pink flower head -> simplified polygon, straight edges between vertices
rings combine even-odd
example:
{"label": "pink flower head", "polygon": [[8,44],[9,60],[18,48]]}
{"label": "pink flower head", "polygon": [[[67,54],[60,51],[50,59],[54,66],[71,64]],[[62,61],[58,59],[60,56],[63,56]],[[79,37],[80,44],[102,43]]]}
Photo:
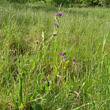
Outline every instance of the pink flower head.
{"label": "pink flower head", "polygon": [[55,24],[55,27],[59,28],[59,25],[57,24]]}
{"label": "pink flower head", "polygon": [[73,62],[76,63],[76,60],[74,59],[73,58]]}
{"label": "pink flower head", "polygon": [[60,51],[60,55],[63,56],[66,54],[62,52],[61,53]]}
{"label": "pink flower head", "polygon": [[64,14],[60,13],[57,13],[56,16],[62,16]]}

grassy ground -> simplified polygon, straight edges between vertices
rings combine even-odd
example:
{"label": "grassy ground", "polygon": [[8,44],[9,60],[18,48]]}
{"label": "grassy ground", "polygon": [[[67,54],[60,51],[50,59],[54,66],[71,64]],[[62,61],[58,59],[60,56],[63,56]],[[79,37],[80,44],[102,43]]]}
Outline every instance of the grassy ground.
{"label": "grassy ground", "polygon": [[[57,8],[53,6],[49,5],[45,6],[44,4],[20,4],[14,3],[0,2],[0,110],[11,110],[17,108],[27,110],[109,110],[110,106],[109,101],[110,103],[110,10],[103,8],[67,8],[69,9],[61,8]],[[62,12],[63,14],[57,22],[60,28],[55,28],[54,24],[56,23],[55,17],[57,12]],[[63,60],[63,56],[59,55],[60,52],[65,52],[67,60]],[[56,33],[56,36],[53,36],[53,33]],[[72,61],[75,59],[76,63]]]}

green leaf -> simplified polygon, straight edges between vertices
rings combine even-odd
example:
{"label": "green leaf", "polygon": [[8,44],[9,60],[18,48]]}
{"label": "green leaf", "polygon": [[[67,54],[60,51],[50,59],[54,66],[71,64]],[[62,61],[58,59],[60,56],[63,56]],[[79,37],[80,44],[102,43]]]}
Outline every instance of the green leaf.
{"label": "green leaf", "polygon": [[36,106],[36,110],[43,110],[41,104],[37,104]]}
{"label": "green leaf", "polygon": [[32,110],[43,110],[42,106],[40,105],[42,104],[31,103]]}
{"label": "green leaf", "polygon": [[21,105],[23,103],[22,96],[22,79],[20,75],[19,78],[19,101]]}
{"label": "green leaf", "polygon": [[16,109],[18,109],[18,104],[15,99],[14,95],[12,95],[13,104]]}
{"label": "green leaf", "polygon": [[25,101],[26,103],[29,99],[30,98],[31,98],[33,94],[31,92],[29,95],[28,93],[25,97]]}

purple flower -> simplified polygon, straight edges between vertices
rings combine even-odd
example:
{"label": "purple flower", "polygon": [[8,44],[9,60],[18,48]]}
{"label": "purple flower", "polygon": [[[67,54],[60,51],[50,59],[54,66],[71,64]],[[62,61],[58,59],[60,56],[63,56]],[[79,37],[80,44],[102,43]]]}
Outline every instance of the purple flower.
{"label": "purple flower", "polygon": [[74,59],[73,58],[73,62],[76,63],[76,60]]}
{"label": "purple flower", "polygon": [[61,53],[60,51],[60,55],[63,56],[66,54],[62,52]]}
{"label": "purple flower", "polygon": [[57,13],[56,16],[62,16],[64,14],[60,13]]}
{"label": "purple flower", "polygon": [[67,59],[65,56],[64,58],[65,62]]}
{"label": "purple flower", "polygon": [[58,24],[55,24],[55,27],[59,28]]}

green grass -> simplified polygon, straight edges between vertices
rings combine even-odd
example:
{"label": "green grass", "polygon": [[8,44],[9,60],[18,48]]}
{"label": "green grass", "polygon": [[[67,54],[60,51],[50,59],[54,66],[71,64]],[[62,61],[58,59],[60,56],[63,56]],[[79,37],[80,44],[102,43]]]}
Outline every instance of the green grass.
{"label": "green grass", "polygon": [[[53,6],[37,3],[39,4],[21,4],[4,2],[0,2],[0,110],[10,110],[15,109],[14,103],[19,104],[19,108],[23,108],[25,110],[40,110],[41,106],[43,110],[109,110],[110,108],[110,48],[110,10],[106,8],[57,8]],[[57,29],[55,29],[54,24],[56,23],[55,18],[57,12],[62,12],[63,14],[58,24],[60,27]],[[61,52],[66,52],[67,61],[63,61],[60,59],[64,58],[58,54]],[[57,31],[57,35],[53,36],[53,31]],[[72,62],[73,57],[77,62],[77,63]]]}

